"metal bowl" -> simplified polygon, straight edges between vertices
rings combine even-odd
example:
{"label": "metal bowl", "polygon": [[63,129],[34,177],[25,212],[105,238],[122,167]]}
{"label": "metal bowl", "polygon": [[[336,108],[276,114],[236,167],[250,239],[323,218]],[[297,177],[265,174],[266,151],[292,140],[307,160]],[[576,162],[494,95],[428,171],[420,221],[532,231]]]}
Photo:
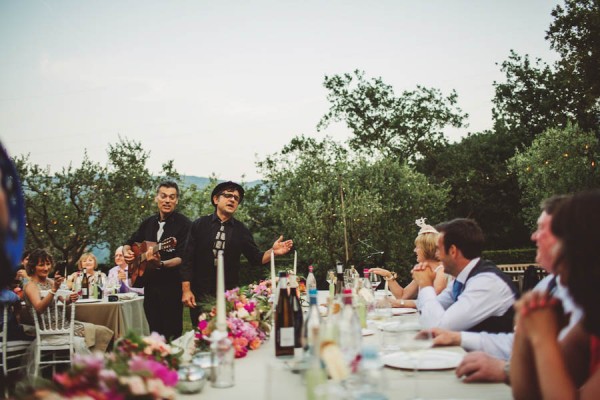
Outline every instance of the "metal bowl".
{"label": "metal bowl", "polygon": [[185,394],[192,394],[200,392],[203,388],[206,382],[206,373],[202,368],[192,364],[190,365],[185,365],[180,367],[178,371],[178,378],[177,389],[180,393]]}

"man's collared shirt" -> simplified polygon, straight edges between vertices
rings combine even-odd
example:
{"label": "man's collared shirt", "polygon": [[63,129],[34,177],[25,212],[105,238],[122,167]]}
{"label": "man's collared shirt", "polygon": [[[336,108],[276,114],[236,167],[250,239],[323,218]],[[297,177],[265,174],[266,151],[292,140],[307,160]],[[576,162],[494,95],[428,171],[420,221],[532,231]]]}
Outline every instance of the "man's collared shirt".
{"label": "man's collared shirt", "polygon": [[457,331],[468,330],[490,317],[504,315],[515,301],[515,297],[510,287],[499,277],[493,273],[483,272],[472,277],[465,283],[471,272],[481,258],[476,258],[471,260],[455,279],[466,285],[456,301],[452,298],[452,286],[450,285],[437,296],[432,286],[425,287],[419,290],[417,301],[417,307],[420,312],[420,323],[425,327],[437,327]]}

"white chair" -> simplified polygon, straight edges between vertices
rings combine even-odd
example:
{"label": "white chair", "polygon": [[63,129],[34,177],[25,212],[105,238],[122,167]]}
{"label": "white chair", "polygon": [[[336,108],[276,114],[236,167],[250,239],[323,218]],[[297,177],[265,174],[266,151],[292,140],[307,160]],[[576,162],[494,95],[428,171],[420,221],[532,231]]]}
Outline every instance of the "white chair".
{"label": "white chair", "polygon": [[[31,341],[19,340],[8,340],[8,311],[10,306],[6,305],[2,307],[3,309],[3,326],[1,340],[1,350],[2,348],[1,362],[3,374],[5,378],[7,377],[9,372],[16,371],[20,369],[25,369],[26,365],[25,361],[21,359],[24,355],[31,344]],[[6,381],[4,387],[5,397],[8,397],[8,381]],[[9,362],[14,365],[9,366]]]}
{"label": "white chair", "polygon": [[[65,306],[60,301],[53,301],[43,313],[39,314],[32,308],[31,308],[36,330],[35,367],[34,376],[37,377],[41,366],[46,365],[52,365],[54,373],[56,364],[65,363],[70,363],[74,350],[74,331],[75,303],[71,302],[69,305]],[[68,356],[61,358],[56,357],[58,351],[68,351]],[[44,359],[42,357],[46,352],[50,352],[51,357]]]}

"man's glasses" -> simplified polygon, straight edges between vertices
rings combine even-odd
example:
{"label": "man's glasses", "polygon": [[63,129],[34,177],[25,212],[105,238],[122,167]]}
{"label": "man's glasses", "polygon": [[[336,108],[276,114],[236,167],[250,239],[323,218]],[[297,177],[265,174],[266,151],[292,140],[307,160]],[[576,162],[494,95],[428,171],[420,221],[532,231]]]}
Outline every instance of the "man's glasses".
{"label": "man's glasses", "polygon": [[238,204],[240,201],[240,197],[237,195],[229,193],[221,193],[220,195],[226,198],[226,199],[230,199],[233,198]]}

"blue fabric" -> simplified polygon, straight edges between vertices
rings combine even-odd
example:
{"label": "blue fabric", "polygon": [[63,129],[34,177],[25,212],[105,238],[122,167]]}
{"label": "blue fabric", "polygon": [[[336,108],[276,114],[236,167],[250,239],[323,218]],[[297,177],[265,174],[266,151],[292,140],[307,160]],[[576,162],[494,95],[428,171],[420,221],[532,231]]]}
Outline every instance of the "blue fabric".
{"label": "blue fabric", "polygon": [[458,296],[462,293],[464,286],[464,284],[455,279],[453,285],[452,292],[452,296],[455,302],[457,300]]}

